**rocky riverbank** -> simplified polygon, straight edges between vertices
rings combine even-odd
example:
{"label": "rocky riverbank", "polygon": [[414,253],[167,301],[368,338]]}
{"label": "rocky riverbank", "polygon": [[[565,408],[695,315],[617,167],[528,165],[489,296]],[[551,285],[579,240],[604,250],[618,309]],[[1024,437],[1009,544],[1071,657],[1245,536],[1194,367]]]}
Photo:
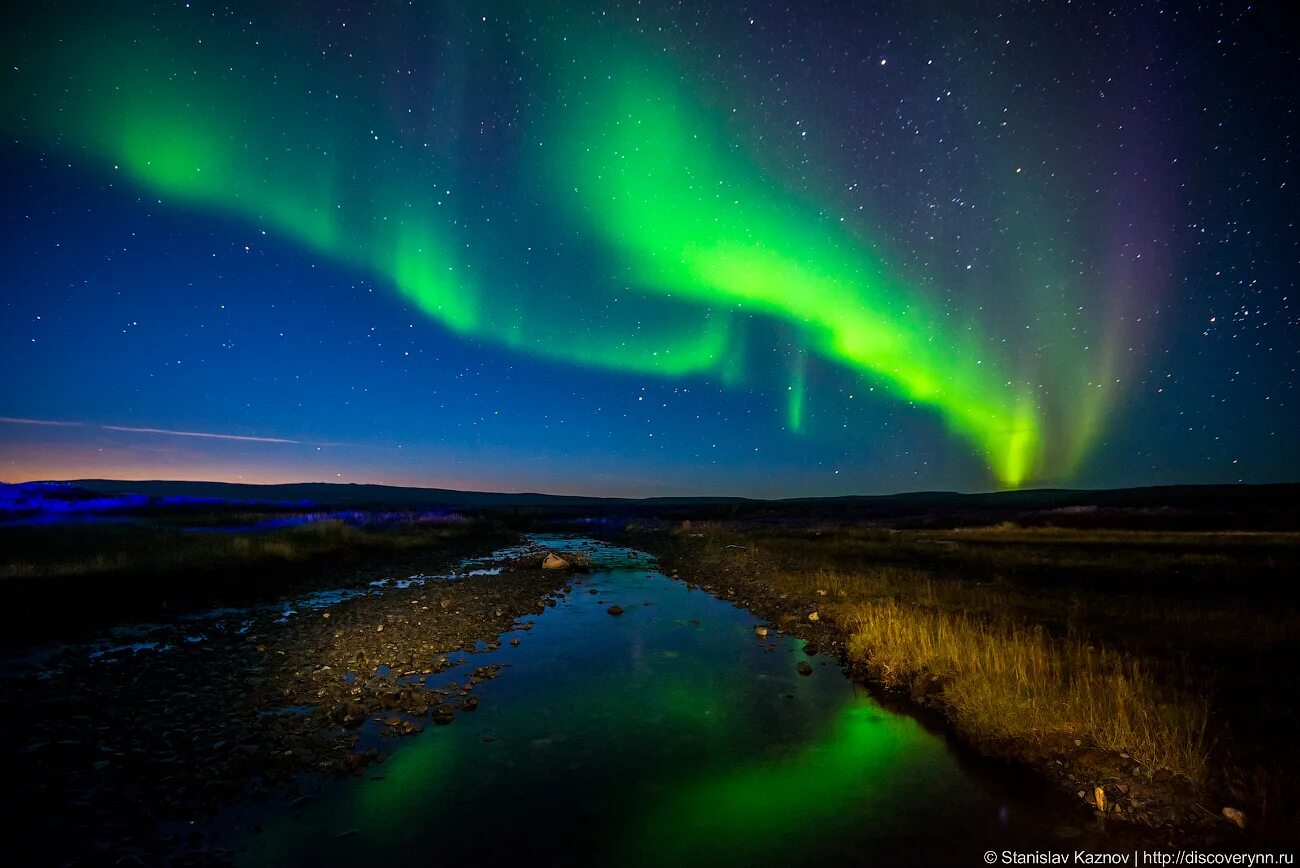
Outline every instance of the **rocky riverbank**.
{"label": "rocky riverbank", "polygon": [[[358,774],[384,757],[379,749],[358,750],[357,728],[370,719],[394,737],[416,733],[426,726],[446,724],[478,707],[477,684],[496,675],[496,666],[473,666],[475,651],[494,649],[502,633],[527,623],[563,592],[569,572],[540,569],[540,554],[516,549],[502,561],[460,570],[457,577],[407,581],[401,573],[379,586],[364,585],[351,599],[313,598],[313,605],[289,613],[282,607],[227,611],[151,628],[146,641],[67,646],[9,674],[5,704],[6,790],[22,798],[6,811],[8,849],[24,864],[205,864],[225,856],[199,828],[222,805],[280,795],[293,797],[304,773]],[[452,566],[446,559],[429,563],[424,572],[434,574]]]}

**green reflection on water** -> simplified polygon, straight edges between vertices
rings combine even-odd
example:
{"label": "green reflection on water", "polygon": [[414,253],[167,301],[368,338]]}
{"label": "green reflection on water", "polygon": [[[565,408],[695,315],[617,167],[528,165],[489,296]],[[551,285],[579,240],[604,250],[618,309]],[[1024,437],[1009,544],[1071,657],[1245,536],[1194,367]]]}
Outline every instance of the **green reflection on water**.
{"label": "green reflection on water", "polygon": [[[383,780],[333,783],[296,818],[279,812],[263,820],[267,831],[242,841],[241,864],[398,865],[454,860],[563,862],[567,864],[735,864],[778,855],[783,865],[860,852],[863,846],[924,836],[937,817],[988,817],[992,802],[958,768],[943,742],[911,718],[894,715],[851,685],[830,661],[815,657],[812,676],[797,675],[798,642],[783,639],[770,651],[754,639],[752,615],[644,569],[594,574],[565,601],[539,619],[519,649],[502,649],[503,675],[483,685],[480,710],[403,742],[385,764],[372,768]],[[615,619],[604,612],[612,600],[627,612]],[[354,828],[356,837],[335,837]]]}
{"label": "green reflection on water", "polygon": [[843,831],[838,824],[898,824],[899,805],[913,802],[919,788],[949,761],[941,742],[921,729],[913,720],[886,714],[868,699],[846,706],[821,739],[803,745],[789,755],[775,758],[763,757],[679,781],[669,797],[634,823],[635,843],[625,855],[631,863],[690,861],[694,863],[735,864],[794,848],[807,853],[829,843],[832,852]]}

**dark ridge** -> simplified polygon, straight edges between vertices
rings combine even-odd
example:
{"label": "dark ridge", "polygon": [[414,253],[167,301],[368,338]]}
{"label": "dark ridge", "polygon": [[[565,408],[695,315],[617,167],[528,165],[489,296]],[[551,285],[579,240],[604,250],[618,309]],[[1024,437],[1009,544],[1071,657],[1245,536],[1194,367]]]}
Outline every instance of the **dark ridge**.
{"label": "dark ridge", "polygon": [[107,495],[137,495],[156,498],[218,499],[232,502],[362,508],[436,508],[565,516],[653,517],[667,519],[847,520],[876,522],[897,526],[956,527],[1007,521],[1033,526],[1120,527],[1199,529],[1272,529],[1300,527],[1300,483],[1161,486],[1103,490],[1053,488],[981,493],[931,492],[763,500],[740,497],[672,497],[628,498],[465,491],[370,484],[298,483],[269,485],[175,480],[137,481],[86,479],[63,483]]}
{"label": "dark ridge", "polygon": [[655,505],[744,503],[747,498],[723,497],[647,498],[643,499],[533,493],[504,493],[409,487],[373,484],[311,482],[279,484],[261,484],[171,480],[129,481],[124,480],[82,479],[70,480],[68,484],[106,494],[136,494],[154,497],[218,498],[223,500],[256,503],[274,502],[279,503],[307,502],[318,505],[360,507],[370,506],[453,507],[487,508],[504,507],[590,506],[640,504]]}

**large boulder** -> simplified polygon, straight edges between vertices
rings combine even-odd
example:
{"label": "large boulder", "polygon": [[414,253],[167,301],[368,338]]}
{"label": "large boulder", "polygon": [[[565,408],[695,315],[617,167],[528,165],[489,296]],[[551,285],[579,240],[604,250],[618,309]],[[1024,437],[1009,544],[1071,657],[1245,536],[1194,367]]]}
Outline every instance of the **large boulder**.
{"label": "large boulder", "polygon": [[569,561],[552,553],[548,552],[542,563],[542,569],[546,570],[563,569],[570,569],[571,565]]}

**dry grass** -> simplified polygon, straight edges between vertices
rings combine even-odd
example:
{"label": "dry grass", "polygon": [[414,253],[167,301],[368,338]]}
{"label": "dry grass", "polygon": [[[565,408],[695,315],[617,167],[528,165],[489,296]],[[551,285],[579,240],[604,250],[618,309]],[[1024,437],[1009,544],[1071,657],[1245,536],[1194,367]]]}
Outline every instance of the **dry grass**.
{"label": "dry grass", "polygon": [[1300,532],[1193,532],[1086,530],[1063,528],[1022,528],[1014,525],[946,530],[897,530],[866,526],[820,526],[764,529],[756,534],[740,533],[723,524],[696,522],[687,533],[701,534],[706,540],[745,544],[778,556],[790,568],[807,569],[889,563],[937,569],[948,567],[988,573],[1035,570],[1141,573],[1148,578],[1183,571],[1212,571],[1238,574],[1243,567],[1275,568],[1279,562],[1293,562],[1300,547]]}
{"label": "dry grass", "polygon": [[[830,609],[849,635],[849,654],[887,685],[937,693],[956,725],[978,740],[1003,743],[1025,742],[1042,748],[1069,737],[1087,746],[1129,755],[1148,768],[1167,770],[1199,785],[1205,781],[1210,746],[1206,737],[1209,709],[1206,696],[1180,687],[1194,679],[1178,662],[1146,663],[1133,655],[1085,640],[1069,627],[1059,636],[1025,617],[1038,609],[1060,609],[1062,602],[1055,594],[1037,600],[1007,585],[937,580],[923,570],[886,566],[851,571],[781,572],[771,578],[780,587],[822,591],[838,602]],[[1065,622],[1086,622],[1099,602],[1077,597],[1066,603]]]}
{"label": "dry grass", "polygon": [[936,685],[955,725],[981,741],[1027,743],[1041,747],[1059,744],[1062,738],[1076,739],[1084,745],[1129,755],[1149,769],[1165,769],[1200,786],[1206,778],[1209,750],[1206,740],[1208,702],[1162,686],[1136,659],[1077,640],[1053,638],[1044,631],[915,605],[902,605],[892,600],[842,606],[839,619],[850,633],[849,652],[889,685],[914,687],[927,681]]}

